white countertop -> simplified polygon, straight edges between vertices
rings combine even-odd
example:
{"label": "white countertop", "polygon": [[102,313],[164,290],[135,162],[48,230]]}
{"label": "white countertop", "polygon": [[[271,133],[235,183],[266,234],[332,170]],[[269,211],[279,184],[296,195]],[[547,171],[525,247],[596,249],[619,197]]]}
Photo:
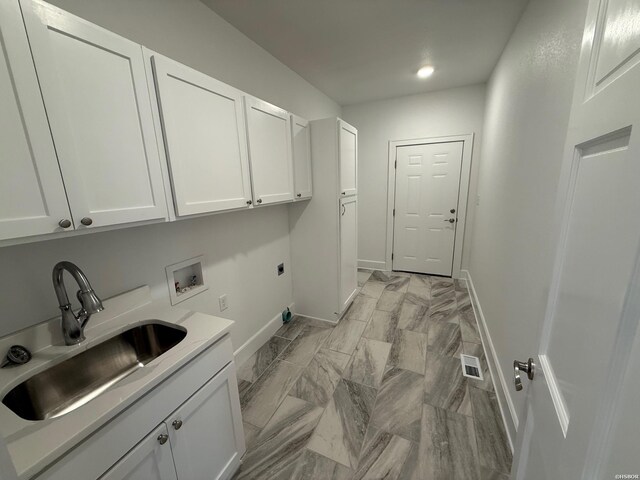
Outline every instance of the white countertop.
{"label": "white countertop", "polygon": [[5,440],[19,478],[29,478],[54,461],[121,412],[197,355],[227,334],[234,323],[230,320],[168,306],[155,304],[151,300],[149,288],[145,286],[120,295],[104,302],[105,310],[92,316],[85,330],[86,340],[77,346],[64,346],[59,320],[55,319],[0,339],[0,352],[5,352],[10,345],[20,344],[30,349],[33,356],[31,361],[22,366],[0,369],[0,398],[17,385],[33,375],[65,359],[75,355],[134,326],[151,322],[178,325],[187,331],[186,336],[182,341],[162,355],[120,381],[91,401],[75,410],[57,418],[40,421],[28,421],[19,417],[0,402],[0,434]]}

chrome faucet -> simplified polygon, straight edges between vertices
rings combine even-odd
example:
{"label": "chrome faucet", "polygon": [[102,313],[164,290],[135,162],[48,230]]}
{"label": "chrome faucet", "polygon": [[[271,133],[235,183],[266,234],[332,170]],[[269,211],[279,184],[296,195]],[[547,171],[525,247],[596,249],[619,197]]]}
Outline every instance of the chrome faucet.
{"label": "chrome faucet", "polygon": [[[67,261],[62,261],[55,265],[52,274],[54,289],[59,303],[59,307],[62,313],[62,329],[66,345],[74,345],[82,342],[85,338],[84,333],[84,329],[92,314],[102,311],[104,308],[101,301],[92,288],[86,276],[79,267],[72,263]],[[80,288],[77,293],[77,298],[82,306],[77,315],[73,312],[63,280],[63,274],[65,270],[69,272],[78,284]]]}

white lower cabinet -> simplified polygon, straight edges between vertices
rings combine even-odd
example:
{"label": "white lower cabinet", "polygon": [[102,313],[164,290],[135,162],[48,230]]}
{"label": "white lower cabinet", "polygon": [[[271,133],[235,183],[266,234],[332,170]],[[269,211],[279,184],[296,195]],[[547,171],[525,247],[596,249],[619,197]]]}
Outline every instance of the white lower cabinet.
{"label": "white lower cabinet", "polygon": [[230,340],[228,336],[200,354],[194,359],[55,462],[47,470],[35,476],[37,480],[68,480],[72,479],[93,480],[227,480],[234,474],[245,451],[245,444],[235,366]]}
{"label": "white lower cabinet", "polygon": [[357,292],[357,200],[355,196],[345,198],[340,200],[340,296],[341,312],[346,309]]}
{"label": "white lower cabinet", "polygon": [[174,464],[170,445],[168,441],[168,433],[167,426],[163,423],[136,446],[104,475],[100,478],[103,480],[177,480],[176,470]]}

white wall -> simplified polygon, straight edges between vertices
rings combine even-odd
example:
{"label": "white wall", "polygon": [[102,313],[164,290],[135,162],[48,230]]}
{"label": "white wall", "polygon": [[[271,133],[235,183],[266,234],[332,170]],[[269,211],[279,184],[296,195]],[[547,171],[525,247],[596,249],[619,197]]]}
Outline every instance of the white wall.
{"label": "white wall", "polygon": [[[358,257],[361,264],[384,269],[387,229],[388,141],[476,133],[472,163],[467,224],[470,228],[474,214],[475,185],[479,161],[479,150],[484,112],[485,84],[471,86],[360,104],[343,107],[343,118],[358,129],[359,136],[358,209]],[[468,248],[466,240],[463,255],[463,269],[467,266]],[[471,231],[469,227],[465,235],[468,239]]]}
{"label": "white wall", "polygon": [[[233,335],[234,348],[240,346],[292,301],[288,214],[286,206],[273,206],[249,212],[229,213],[172,223],[147,226],[11,247],[0,248],[0,304],[2,308],[0,336],[57,315],[58,309],[51,281],[51,269],[57,261],[65,259],[75,262],[84,269],[98,294],[104,298],[143,284],[151,285],[154,297],[168,304],[168,291],[164,266],[204,253],[207,262],[205,274],[211,289],[179,305],[237,320]],[[340,107],[234,28],[197,0],[54,0],[56,5],[199,70],[310,119],[339,115]],[[218,305],[218,295],[229,293],[230,308],[221,314]],[[285,276],[276,277],[276,264],[285,261]]]}
{"label": "white wall", "polygon": [[540,325],[544,317],[554,254],[554,242],[551,232],[557,188],[586,9],[587,0],[537,0],[529,3],[488,84],[482,156],[478,187],[481,200],[477,209],[471,242],[470,271],[480,302],[505,383],[504,388],[512,403],[516,417],[521,413],[525,398],[524,394],[514,395],[512,363],[514,359],[525,360],[537,352]]}

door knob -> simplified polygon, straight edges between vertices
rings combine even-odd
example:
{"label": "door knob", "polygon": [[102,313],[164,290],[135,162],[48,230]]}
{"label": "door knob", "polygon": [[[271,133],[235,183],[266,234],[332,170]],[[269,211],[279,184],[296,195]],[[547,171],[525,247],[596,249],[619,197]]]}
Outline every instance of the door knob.
{"label": "door knob", "polygon": [[455,209],[451,209],[450,212],[451,214],[452,212],[452,214],[456,212],[456,210]]}
{"label": "door knob", "polygon": [[62,219],[64,220],[60,220],[59,225],[60,227],[65,228],[65,229],[70,227],[71,225],[71,221],[68,219]]}
{"label": "door knob", "polygon": [[173,426],[175,430],[179,430],[182,426],[183,424],[182,420],[177,419],[172,422],[172,426]]}
{"label": "door knob", "polygon": [[455,221],[455,219],[453,218],[449,218],[451,219],[446,219],[443,221],[451,223],[452,225]]}
{"label": "door knob", "polygon": [[516,391],[520,391],[523,389],[522,382],[520,374],[522,372],[526,373],[529,380],[533,380],[534,376],[535,364],[533,358],[529,358],[527,362],[521,362],[515,359],[513,364],[514,368],[514,382]]}
{"label": "door knob", "polygon": [[160,444],[160,445],[164,445],[167,441],[169,437],[168,436],[167,434],[160,434],[157,438],[157,439]]}
{"label": "door knob", "polygon": [[85,217],[81,219],[81,223],[86,226],[90,226],[93,222],[93,220],[89,217]]}

